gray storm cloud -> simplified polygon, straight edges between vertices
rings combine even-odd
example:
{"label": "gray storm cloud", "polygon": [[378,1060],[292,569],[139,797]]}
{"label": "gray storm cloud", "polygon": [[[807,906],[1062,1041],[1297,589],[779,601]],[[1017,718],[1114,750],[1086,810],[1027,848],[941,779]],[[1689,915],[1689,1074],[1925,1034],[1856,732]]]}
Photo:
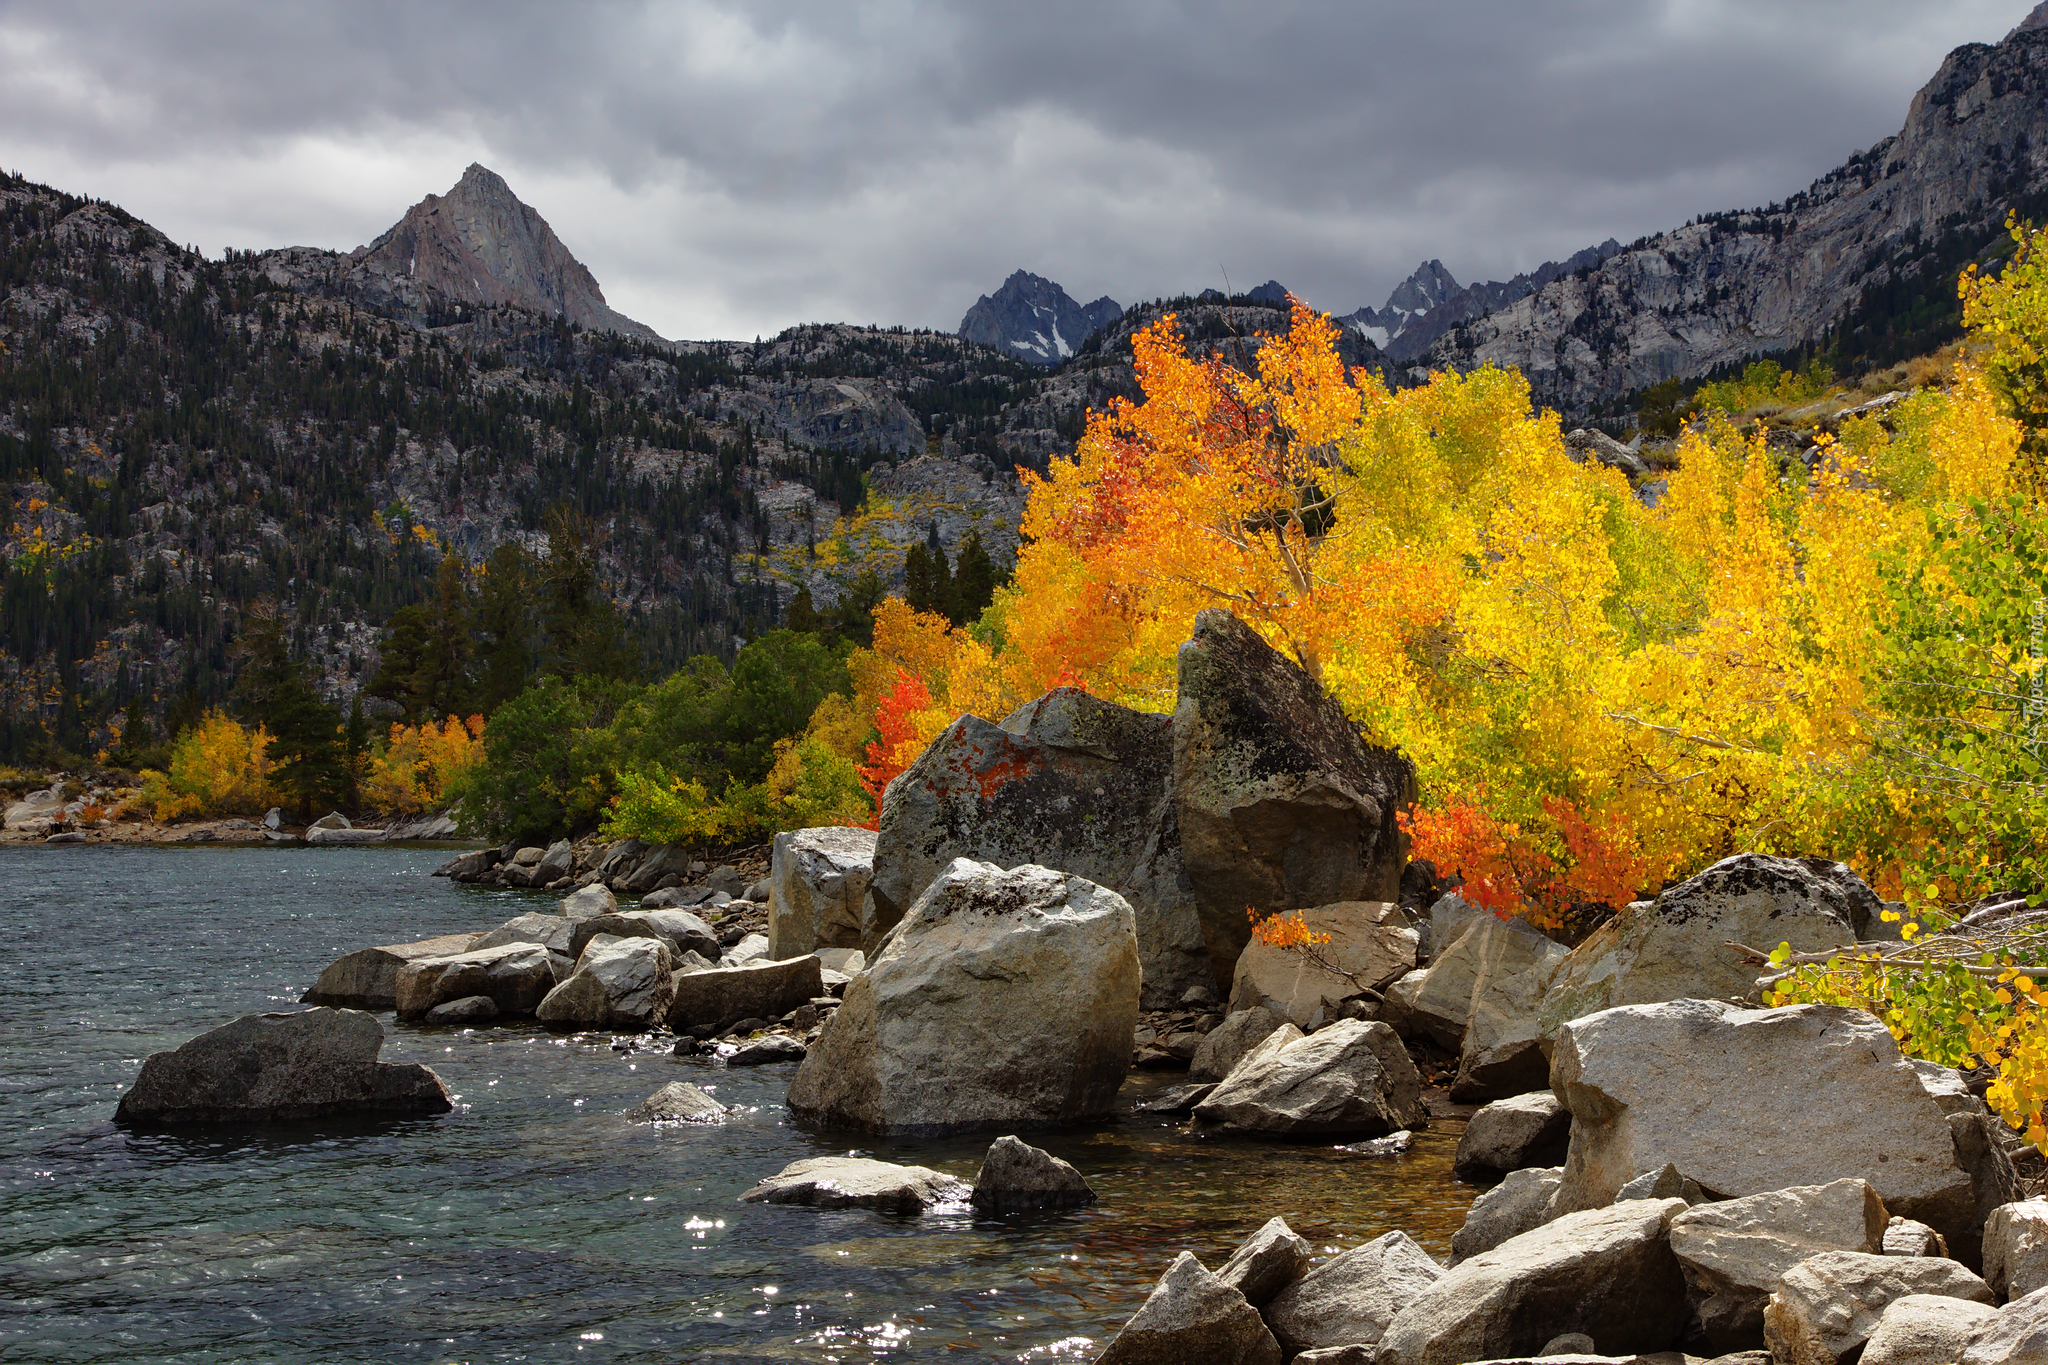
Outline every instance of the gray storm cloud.
{"label": "gray storm cloud", "polygon": [[1996,40],[2026,13],[2025,0],[1845,0],[1424,3],[919,3],[443,4],[81,4],[13,0],[0,17],[0,162],[73,191],[111,199],[200,247],[360,244],[477,159],[501,172],[594,270],[615,306],[673,336],[747,336],[814,319],[953,327],[972,300],[1019,266],[1121,301],[1275,277],[1326,309],[1374,303],[1423,256],[1440,257],[1462,279],[1504,276],[1612,235],[1627,240],[1706,211],[1778,199],[1900,125],[1909,98],[1957,43]]}

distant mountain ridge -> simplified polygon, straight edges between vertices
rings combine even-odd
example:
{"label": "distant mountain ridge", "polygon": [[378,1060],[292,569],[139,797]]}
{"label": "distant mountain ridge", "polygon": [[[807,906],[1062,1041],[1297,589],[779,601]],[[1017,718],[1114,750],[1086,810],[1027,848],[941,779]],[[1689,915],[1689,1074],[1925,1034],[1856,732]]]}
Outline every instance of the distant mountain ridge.
{"label": "distant mountain ridge", "polygon": [[1438,259],[1426,260],[1392,292],[1381,309],[1362,308],[1337,320],[1370,339],[1397,364],[1412,361],[1460,323],[1475,320],[1534,293],[1555,280],[1602,263],[1622,249],[1612,237],[1596,246],[1586,248],[1559,262],[1546,262],[1534,271],[1517,275],[1507,281],[1461,286]]}
{"label": "distant mountain ridge", "polygon": [[1521,369],[1539,399],[1578,415],[1670,378],[1689,378],[1760,355],[1833,345],[1851,357],[1896,358],[1926,349],[1955,334],[1955,272],[1968,261],[1999,258],[2007,212],[2040,221],[2048,211],[2048,4],[2041,5],[1997,45],[1968,44],[1954,50],[1911,102],[1902,129],[1780,203],[1747,211],[1710,214],[1614,253],[1590,271],[1572,273],[1442,334],[1414,361],[1413,374],[1492,363]]}
{"label": "distant mountain ridge", "polygon": [[964,339],[988,345],[1035,364],[1053,366],[1071,358],[1091,335],[1120,318],[1124,310],[1107,295],[1084,306],[1076,302],[1059,284],[1021,269],[1014,272],[995,293],[981,296],[963,317],[957,334]]}

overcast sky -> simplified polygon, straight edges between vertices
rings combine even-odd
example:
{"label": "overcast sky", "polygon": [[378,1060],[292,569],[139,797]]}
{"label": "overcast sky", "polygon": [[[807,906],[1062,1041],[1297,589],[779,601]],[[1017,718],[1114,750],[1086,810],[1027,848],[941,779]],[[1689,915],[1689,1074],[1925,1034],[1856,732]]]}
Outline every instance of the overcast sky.
{"label": "overcast sky", "polygon": [[1379,302],[1423,257],[1439,257],[1461,281],[1506,276],[1611,236],[1627,241],[1704,211],[1768,203],[1900,128],[1909,99],[1957,44],[1997,41],[2027,14],[2028,0],[1259,0],[1033,0],[782,0],[622,3],[249,0],[6,0],[0,7],[0,164],[74,192],[112,200],[202,250],[299,244],[348,249],[372,239],[425,193],[445,191],[473,159],[501,173],[594,272],[613,306],[671,337],[750,337],[808,320],[956,327],[964,310],[1019,266],[1059,281],[1082,302],[1106,293],[1122,302],[1274,277],[1331,312]]}

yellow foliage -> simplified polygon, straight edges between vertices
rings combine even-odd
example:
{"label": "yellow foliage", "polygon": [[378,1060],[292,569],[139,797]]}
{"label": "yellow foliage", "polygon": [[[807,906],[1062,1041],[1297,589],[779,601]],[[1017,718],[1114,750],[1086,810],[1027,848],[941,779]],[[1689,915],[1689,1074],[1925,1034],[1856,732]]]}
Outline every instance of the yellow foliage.
{"label": "yellow foliage", "polygon": [[261,725],[249,730],[219,711],[208,711],[199,722],[183,732],[173,745],[168,771],[144,770],[138,801],[158,823],[186,816],[220,817],[261,815],[277,800],[268,783],[270,764],[265,754],[272,738]]}
{"label": "yellow foliage", "polygon": [[454,779],[484,759],[484,717],[475,714],[464,721],[450,714],[439,726],[430,720],[417,727],[392,724],[385,749],[373,757],[363,783],[364,795],[373,806],[391,813],[414,814],[440,806]]}

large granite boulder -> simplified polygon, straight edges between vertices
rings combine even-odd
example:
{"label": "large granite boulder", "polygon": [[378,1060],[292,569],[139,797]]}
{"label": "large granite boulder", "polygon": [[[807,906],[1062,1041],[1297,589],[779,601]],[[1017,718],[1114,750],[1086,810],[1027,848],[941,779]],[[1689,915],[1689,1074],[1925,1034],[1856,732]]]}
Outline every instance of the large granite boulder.
{"label": "large granite boulder", "polygon": [[515,943],[541,944],[555,952],[573,956],[571,942],[574,924],[558,914],[531,912],[514,917],[498,927],[479,936],[468,947],[472,951]]}
{"label": "large granite boulder", "polygon": [[2048,1285],[2048,1199],[2038,1197],[1999,1206],[1987,1218],[1983,1240],[1983,1275],[2001,1301],[2018,1299]]}
{"label": "large granite boulder", "polygon": [[1379,1340],[1378,1365],[1453,1365],[1533,1354],[1561,1334],[1576,1333],[1591,1337],[1600,1353],[1611,1356],[1667,1349],[1683,1331],[1686,1315],[1685,1281],[1667,1242],[1670,1221],[1688,1206],[1681,1199],[1641,1200],[1569,1214],[1457,1264],[1398,1311]]}
{"label": "large granite boulder", "polygon": [[1008,867],[1029,864],[1053,868],[1119,892],[1132,905],[1148,1008],[1170,1008],[1191,985],[1211,985],[1195,904],[1181,886],[1172,848],[1165,847],[1172,745],[1170,717],[1116,706],[1073,688],[1059,688],[1018,710],[998,725],[963,714],[891,783],[884,797],[860,945],[872,959],[885,935],[941,872],[960,857]]}
{"label": "large granite boulder", "polygon": [[873,870],[877,832],[853,827],[818,827],[776,833],[772,846],[768,930],[770,956],[780,960],[820,949],[858,949],[862,944],[861,919]]}
{"label": "large granite boulder", "polygon": [[1182,1251],[1159,1281],[1147,1300],[1096,1359],[1096,1365],[1281,1365],[1282,1352],[1258,1311],[1238,1291],[1207,1271],[1192,1253]]}
{"label": "large granite boulder", "polygon": [[1398,1036],[1386,1024],[1346,1019],[1281,1046],[1256,1048],[1193,1111],[1197,1131],[1283,1138],[1371,1136],[1421,1126],[1427,1117],[1421,1100],[1421,1079]]}
{"label": "large granite boulder", "polygon": [[1313,1269],[1280,1292],[1263,1311],[1286,1356],[1325,1347],[1378,1343],[1395,1316],[1444,1275],[1444,1269],[1404,1232],[1394,1231],[1340,1254]]}
{"label": "large granite boulder", "polygon": [[1469,1181],[1495,1181],[1512,1170],[1559,1165],[1566,1158],[1571,1116],[1553,1093],[1543,1090],[1495,1101],[1473,1113],[1455,1151],[1453,1170],[1457,1178]]}
{"label": "large granite boulder", "polygon": [[302,1011],[248,1015],[199,1036],[172,1051],[151,1054],[117,1108],[116,1119],[125,1123],[174,1125],[283,1122],[355,1115],[424,1115],[448,1112],[453,1105],[439,1078],[425,1065],[378,1062],[384,1029],[373,1015],[353,1010],[318,1007]]}
{"label": "large granite boulder", "polygon": [[[1245,1055],[1258,1046],[1284,1025],[1293,1026],[1282,1016],[1262,1005],[1229,1014],[1223,1022],[1204,1036],[1191,1061],[1188,1078],[1190,1082],[1210,1080],[1220,1081],[1232,1071]],[[1296,1026],[1293,1030],[1298,1037],[1300,1030]]]}
{"label": "large granite boulder", "polygon": [[1032,1127],[1090,1120],[1107,1114],[1128,1069],[1138,1013],[1139,963],[1133,915],[1121,897],[1080,877],[1028,865],[1008,870],[962,858],[954,861],[925,891],[855,980],[797,1073],[788,1098],[789,1111],[808,1123],[876,1132],[943,1132],[988,1127]]}
{"label": "large granite boulder", "polygon": [[464,953],[475,945],[476,934],[451,934],[408,943],[370,947],[348,953],[329,965],[301,999],[302,1003],[365,1010],[395,1009],[397,978],[400,968],[413,960]]}
{"label": "large granite boulder", "polygon": [[1073,1165],[1043,1150],[1025,1143],[1011,1134],[997,1138],[985,1155],[974,1185],[972,1207],[987,1212],[1076,1207],[1096,1202],[1097,1197]]}
{"label": "large granite boulder", "polygon": [[397,1014],[402,1018],[422,1018],[433,1006],[465,997],[481,995],[490,997],[504,1015],[531,1015],[555,982],[549,949],[537,943],[514,942],[445,956],[418,958],[403,965],[398,972],[395,990]]}
{"label": "large granite boulder", "polygon": [[1824,1250],[1839,1250],[1881,1255],[1889,1216],[1875,1189],[1858,1177],[1819,1186],[1796,1187],[1696,1206],[1677,1216],[1671,1226],[1671,1247],[1686,1275],[1690,1296],[1708,1342],[1721,1354],[1764,1349],[1764,1307],[1788,1270]]}
{"label": "large granite boulder", "polygon": [[1415,967],[1419,936],[1395,903],[1359,901],[1330,904],[1298,912],[1311,933],[1327,937],[1310,951],[1278,947],[1254,937],[1237,960],[1229,1007],[1234,1012],[1264,1006],[1304,1029],[1333,1020],[1342,1001],[1363,991],[1377,991]]}
{"label": "large granite boulder", "polygon": [[822,1209],[867,1208],[890,1213],[917,1214],[939,1206],[965,1206],[972,1197],[972,1187],[956,1178],[923,1166],[903,1166],[861,1157],[822,1157],[796,1161],[744,1193],[741,1201],[800,1205]]}
{"label": "large granite boulder", "polygon": [[1482,913],[1465,917],[1455,940],[1439,946],[1420,981],[1404,978],[1398,1001],[1386,1014],[1411,1036],[1425,1036],[1460,1056],[1451,1094],[1462,1102],[1483,1101],[1545,1088],[1548,1081],[1548,1063],[1539,1034],[1538,1010],[1553,975],[1568,951],[1525,923]]}
{"label": "large granite boulder", "polygon": [[1406,852],[1395,818],[1413,791],[1413,769],[1398,753],[1367,745],[1339,706],[1308,674],[1225,609],[1208,609],[1197,615],[1192,638],[1180,647],[1172,764],[1182,861],[1195,896],[1216,982],[1228,983],[1250,936],[1247,907],[1265,913],[1358,900],[1397,901]]}
{"label": "large granite boulder", "polygon": [[1560,1167],[1524,1168],[1508,1172],[1500,1183],[1476,1197],[1461,1228],[1452,1237],[1450,1266],[1457,1265],[1549,1222],[1552,1202],[1563,1181],[1564,1168]]}
{"label": "large granite boulder", "polygon": [[644,937],[661,939],[669,945],[672,957],[679,961],[685,953],[693,951],[708,960],[717,961],[721,951],[718,937],[708,924],[688,910],[670,909],[613,911],[581,919],[571,924],[568,950],[571,956],[580,958],[585,946],[601,933],[623,938]]}
{"label": "large granite boulder", "polygon": [[1865,1344],[1857,1365],[1951,1365],[1962,1358],[1973,1337],[1997,1315],[1997,1310],[1986,1304],[1942,1295],[1912,1294],[1893,1299],[1885,1308]]}
{"label": "large granite boulder", "polygon": [[1870,1183],[1889,1211],[1936,1228],[1964,1263],[1977,1264],[1983,1220],[2013,1186],[2011,1167],[1997,1143],[1983,1140],[1983,1115],[1962,1105],[1968,1096],[1937,1099],[1879,1021],[1865,1012],[1819,1004],[1753,1011],[1715,1000],[1620,1006],[1563,1025],[1556,1036],[1551,1085],[1575,1117],[1559,1211],[1605,1206],[1636,1174],[1672,1164],[1712,1193],[1729,1198],[1859,1176]]}
{"label": "large granite boulder", "polygon": [[1547,1038],[1564,1022],[1614,1006],[1693,998],[1743,1000],[1755,985],[1756,970],[1725,945],[1735,941],[1767,952],[1788,941],[1795,951],[1819,951],[1879,936],[1884,928],[1876,895],[1845,866],[1819,859],[1797,859],[1747,853],[1727,857],[1648,902],[1633,902],[1581,943],[1556,970],[1540,1008],[1540,1027]]}
{"label": "large granite boulder", "polygon": [[1237,1247],[1216,1274],[1220,1280],[1241,1292],[1252,1305],[1263,1310],[1272,1299],[1308,1272],[1312,1260],[1310,1243],[1290,1228],[1283,1218],[1277,1216],[1270,1219]]}
{"label": "large granite boulder", "polygon": [[589,1027],[643,1030],[666,1020],[675,991],[671,949],[666,939],[654,937],[619,938],[601,935],[588,943],[578,960],[574,973],[549,992],[534,1011],[540,1022],[559,1028]]}
{"label": "large granite boulder", "polygon": [[1954,1261],[1929,1257],[1896,1257],[1830,1250],[1804,1260],[1783,1274],[1764,1311],[1764,1334],[1775,1365],[1837,1365],[1860,1352],[1891,1302],[1909,1295],[1932,1295],[1992,1304],[1991,1290],[1981,1279]]}
{"label": "large granite boulder", "polygon": [[2048,1365],[2048,1288],[2043,1288],[2012,1301],[1999,1310],[1972,1334],[1960,1357],[1960,1365]]}
{"label": "large granite boulder", "polygon": [[824,995],[823,966],[818,957],[808,954],[780,961],[752,961],[733,966],[721,965],[704,970],[678,972],[673,979],[674,996],[667,1016],[670,1028],[680,1031],[704,1027],[720,1033],[745,1019],[776,1019]]}

